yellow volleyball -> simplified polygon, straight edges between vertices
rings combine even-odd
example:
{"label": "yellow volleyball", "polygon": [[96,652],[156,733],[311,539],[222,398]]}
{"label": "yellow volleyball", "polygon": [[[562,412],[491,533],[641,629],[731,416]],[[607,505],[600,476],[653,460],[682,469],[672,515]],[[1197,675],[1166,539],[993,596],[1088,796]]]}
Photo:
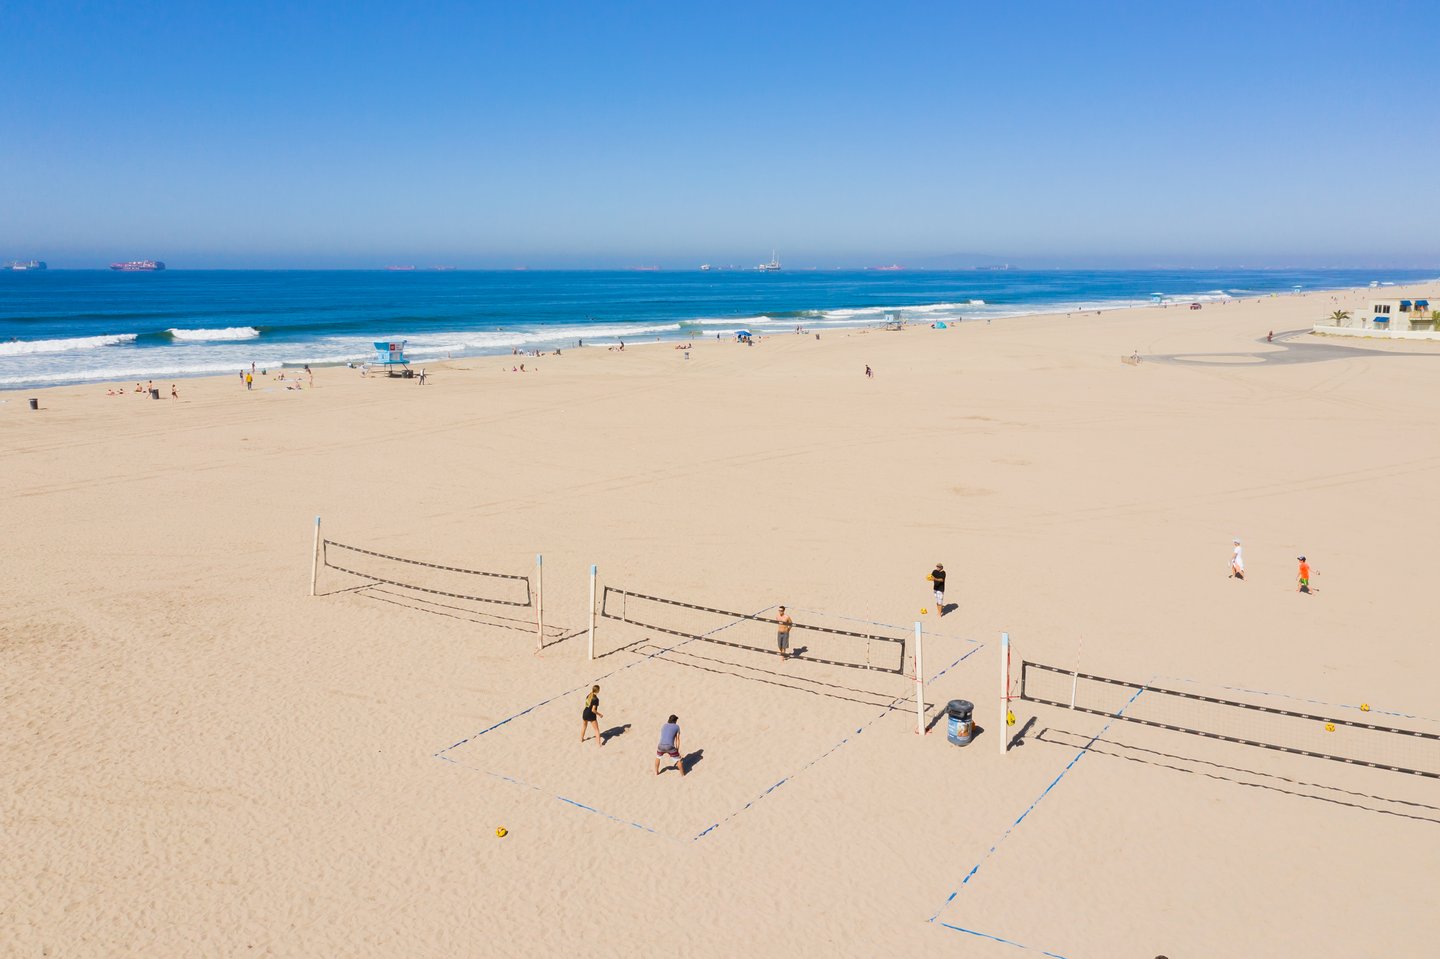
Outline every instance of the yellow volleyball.
{"label": "yellow volleyball", "polygon": [[1328,723],[1324,726],[1327,732],[1334,732],[1336,727],[1334,723]]}
{"label": "yellow volleyball", "polygon": [[922,615],[927,614],[928,614],[928,609],[923,607],[920,611]]}
{"label": "yellow volleyball", "polygon": [[495,833],[498,838],[503,838],[508,834],[508,830],[503,826],[496,829]]}
{"label": "yellow volleyball", "polygon": [[1370,707],[1368,703],[1362,703],[1360,707],[1362,712],[1370,712]]}

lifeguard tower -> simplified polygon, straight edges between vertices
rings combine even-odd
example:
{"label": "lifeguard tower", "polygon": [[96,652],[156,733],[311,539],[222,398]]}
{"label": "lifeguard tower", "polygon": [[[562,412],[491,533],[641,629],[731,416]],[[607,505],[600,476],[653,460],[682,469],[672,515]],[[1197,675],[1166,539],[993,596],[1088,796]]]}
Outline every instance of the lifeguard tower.
{"label": "lifeguard tower", "polygon": [[413,377],[414,373],[409,367],[407,358],[403,352],[407,341],[374,341],[374,346],[376,353],[374,364],[378,367],[384,369],[388,376],[398,376],[408,378]]}

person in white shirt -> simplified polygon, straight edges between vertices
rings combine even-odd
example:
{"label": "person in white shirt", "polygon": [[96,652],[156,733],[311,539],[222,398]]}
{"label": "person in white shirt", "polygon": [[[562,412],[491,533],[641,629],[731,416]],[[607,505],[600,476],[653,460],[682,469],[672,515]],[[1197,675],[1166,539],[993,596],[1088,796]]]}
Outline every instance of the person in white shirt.
{"label": "person in white shirt", "polygon": [[1242,580],[1245,578],[1244,564],[1243,559],[1241,542],[1238,538],[1233,540],[1233,548],[1230,577]]}

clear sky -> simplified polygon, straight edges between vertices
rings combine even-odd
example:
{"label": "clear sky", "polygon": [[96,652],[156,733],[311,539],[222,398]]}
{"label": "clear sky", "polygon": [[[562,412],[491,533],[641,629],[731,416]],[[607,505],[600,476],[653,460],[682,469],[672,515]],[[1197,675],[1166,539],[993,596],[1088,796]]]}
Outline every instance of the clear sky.
{"label": "clear sky", "polygon": [[101,266],[116,258],[161,257],[173,267],[453,265],[464,267],[755,264],[776,247],[787,266],[922,264],[952,253],[985,253],[1028,266],[1440,265],[1440,1],[1054,2],[485,3],[53,2],[0,4],[0,257],[46,258],[53,266]]}

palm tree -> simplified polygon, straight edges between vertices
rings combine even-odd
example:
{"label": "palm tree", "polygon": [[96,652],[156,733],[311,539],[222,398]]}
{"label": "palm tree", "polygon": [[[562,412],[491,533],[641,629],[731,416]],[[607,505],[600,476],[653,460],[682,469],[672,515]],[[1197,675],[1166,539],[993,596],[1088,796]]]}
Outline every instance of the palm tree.
{"label": "palm tree", "polygon": [[1336,326],[1343,325],[1344,321],[1350,319],[1351,315],[1350,311],[1342,310],[1336,310],[1331,314],[1331,318]]}

